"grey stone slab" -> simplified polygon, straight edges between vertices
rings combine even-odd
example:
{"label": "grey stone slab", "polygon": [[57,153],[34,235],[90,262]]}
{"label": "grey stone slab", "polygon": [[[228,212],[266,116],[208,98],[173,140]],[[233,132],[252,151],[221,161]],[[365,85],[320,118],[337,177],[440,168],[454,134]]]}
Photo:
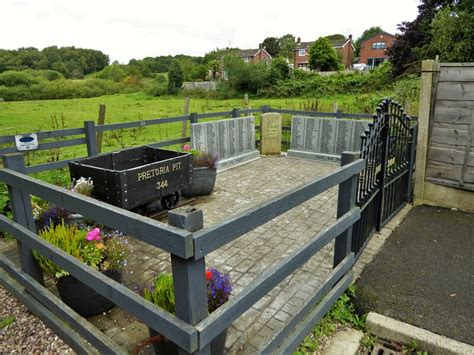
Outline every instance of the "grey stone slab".
{"label": "grey stone slab", "polygon": [[339,161],[342,151],[357,151],[360,149],[361,135],[368,126],[369,121],[361,120],[351,120],[331,118],[314,117],[294,116],[292,120],[292,135],[290,147],[288,154],[294,157],[327,161]]}

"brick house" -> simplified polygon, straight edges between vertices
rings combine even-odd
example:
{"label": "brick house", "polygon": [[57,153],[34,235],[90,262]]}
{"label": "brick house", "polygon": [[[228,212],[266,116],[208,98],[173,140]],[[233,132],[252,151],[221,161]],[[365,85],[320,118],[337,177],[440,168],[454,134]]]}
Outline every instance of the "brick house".
{"label": "brick house", "polygon": [[395,36],[389,33],[385,32],[380,32],[370,37],[361,43],[361,46],[359,58],[359,63],[366,64],[368,68],[373,68],[388,60],[388,56],[386,52],[388,48],[390,48],[395,40]]}
{"label": "brick house", "polygon": [[[350,68],[353,62],[354,54],[354,47],[352,41],[352,35],[349,35],[349,37],[343,39],[329,40],[332,47],[340,54],[345,68],[348,69]],[[298,38],[296,48],[295,46],[294,64],[294,68],[309,70],[309,58],[308,53],[309,47],[315,42],[301,42],[300,38]]]}
{"label": "brick house", "polygon": [[262,48],[258,48],[260,49],[251,49],[241,50],[240,53],[241,58],[246,62],[259,63],[263,61],[264,61],[268,64],[271,64],[272,60],[272,58],[270,54],[264,49]]}

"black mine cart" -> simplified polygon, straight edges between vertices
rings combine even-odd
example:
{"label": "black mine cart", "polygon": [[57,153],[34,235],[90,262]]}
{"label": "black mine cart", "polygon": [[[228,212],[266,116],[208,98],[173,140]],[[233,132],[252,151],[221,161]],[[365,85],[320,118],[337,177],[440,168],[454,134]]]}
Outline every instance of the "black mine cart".
{"label": "black mine cart", "polygon": [[177,204],[179,197],[179,190],[184,186],[189,184],[191,164],[190,154],[171,151],[147,146],[143,146],[72,161],[69,165],[71,179],[77,180],[82,177],[92,179],[94,185],[92,196],[100,200],[125,209],[131,210],[152,201],[160,199],[164,207],[169,209]]}

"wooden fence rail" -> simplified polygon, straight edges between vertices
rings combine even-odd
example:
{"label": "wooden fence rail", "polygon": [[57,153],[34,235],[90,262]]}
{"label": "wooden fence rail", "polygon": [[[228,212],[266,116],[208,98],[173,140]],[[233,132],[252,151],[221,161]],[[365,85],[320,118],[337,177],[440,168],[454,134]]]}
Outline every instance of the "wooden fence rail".
{"label": "wooden fence rail", "polygon": [[[215,233],[226,236],[224,243],[232,240],[336,185],[355,178],[364,167],[366,161],[354,159],[346,160],[347,164],[328,175],[321,177],[221,223],[215,228],[210,228],[192,233],[69,191],[33,178],[8,168],[0,169],[0,181],[8,185],[11,199],[16,202],[13,211],[16,222],[0,215],[0,229],[13,235],[23,249],[23,256],[35,249],[93,289],[171,340],[187,353],[199,352],[208,354],[210,341],[255,303],[328,243],[336,238],[336,242],[360,218],[360,210],[352,205],[342,213],[334,224],[315,236],[272,269],[265,273],[211,315],[207,316],[207,304],[199,304],[194,301],[196,289],[205,290],[205,255],[223,244],[216,241]],[[148,302],[132,291],[89,267],[63,251],[38,237],[32,229],[32,214],[24,212],[31,208],[29,195],[35,195],[60,206],[93,218],[98,222],[118,229],[129,235],[171,253],[173,273],[182,300],[177,300],[177,316],[172,315]],[[63,320],[100,351],[123,351],[68,307],[63,307],[61,302],[42,286],[42,276],[35,272],[34,265],[23,265],[20,271],[6,257],[0,256],[0,265],[3,270],[0,274],[0,283],[13,289],[13,293],[28,305],[74,348],[83,352],[88,352],[90,347],[60,328],[58,321]],[[281,345],[290,349],[303,335],[309,324],[314,324],[347,286],[347,282],[351,280],[350,269],[354,261],[354,255],[339,247],[336,251],[338,262],[326,281],[306,304],[304,310],[282,332],[282,340],[289,339],[289,343]],[[21,167],[21,153],[3,157],[8,167]],[[311,319],[307,319],[306,312],[315,306],[329,291],[316,312],[310,312]],[[355,190],[341,189],[345,199],[355,194]],[[19,287],[23,287],[34,297],[34,301],[25,296]],[[236,222],[247,227],[235,229]],[[273,341],[270,346],[279,348]],[[193,288],[188,282],[195,283]],[[15,288],[14,283],[21,285]]]}

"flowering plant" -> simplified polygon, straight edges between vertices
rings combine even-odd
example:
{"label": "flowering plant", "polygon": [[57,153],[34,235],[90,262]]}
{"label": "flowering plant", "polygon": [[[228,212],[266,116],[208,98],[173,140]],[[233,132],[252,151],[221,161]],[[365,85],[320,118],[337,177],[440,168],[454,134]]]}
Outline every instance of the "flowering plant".
{"label": "flowering plant", "polygon": [[[39,200],[33,200],[33,216],[37,224],[38,230],[41,230],[51,226],[55,226],[60,224],[72,214],[73,212],[45,201]],[[81,178],[72,182],[70,190],[74,192],[79,193],[85,196],[91,196],[92,190],[94,186],[91,178],[87,178],[81,177]]]}
{"label": "flowering plant", "polygon": [[217,153],[208,153],[201,150],[194,149],[188,144],[183,145],[183,151],[192,154],[192,161],[193,167],[207,167],[213,169],[217,168],[217,163],[219,159]]}
{"label": "flowering plant", "polygon": [[[128,239],[124,237],[122,233],[117,231],[111,231],[105,234],[97,227],[89,230],[81,229],[75,225],[65,225],[63,221],[61,224],[49,226],[39,232],[39,236],[81,261],[93,268],[100,271],[113,270],[119,270],[127,265],[126,258],[131,250]],[[34,255],[44,270],[58,278],[69,275],[67,271],[61,268],[39,253],[34,250]]]}
{"label": "flowering plant", "polygon": [[[228,301],[233,288],[229,274],[224,274],[213,268],[206,269],[206,283],[207,289],[208,311],[211,313]],[[149,287],[144,289],[143,296],[149,301],[173,314],[176,312],[175,300],[172,275],[166,274],[159,274],[153,281],[152,285]]]}

